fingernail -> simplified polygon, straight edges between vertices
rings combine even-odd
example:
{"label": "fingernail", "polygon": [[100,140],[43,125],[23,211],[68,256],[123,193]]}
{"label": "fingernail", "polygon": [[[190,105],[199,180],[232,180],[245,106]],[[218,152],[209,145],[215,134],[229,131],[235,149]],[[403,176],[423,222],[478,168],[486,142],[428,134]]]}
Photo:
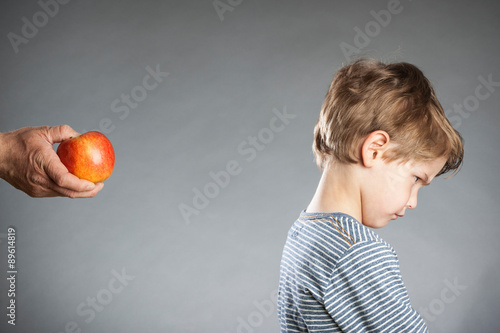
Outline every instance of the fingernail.
{"label": "fingernail", "polygon": [[93,190],[95,188],[95,184],[94,183],[90,183],[86,188],[87,191]]}

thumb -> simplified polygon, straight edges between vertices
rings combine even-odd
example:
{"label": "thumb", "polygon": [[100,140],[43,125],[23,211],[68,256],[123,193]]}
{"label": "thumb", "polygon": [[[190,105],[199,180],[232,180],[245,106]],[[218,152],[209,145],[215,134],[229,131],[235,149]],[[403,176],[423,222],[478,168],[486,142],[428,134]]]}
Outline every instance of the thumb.
{"label": "thumb", "polygon": [[68,125],[57,125],[59,126],[54,126],[49,128],[48,131],[49,140],[52,144],[54,143],[58,143],[73,137],[75,137],[81,135]]}

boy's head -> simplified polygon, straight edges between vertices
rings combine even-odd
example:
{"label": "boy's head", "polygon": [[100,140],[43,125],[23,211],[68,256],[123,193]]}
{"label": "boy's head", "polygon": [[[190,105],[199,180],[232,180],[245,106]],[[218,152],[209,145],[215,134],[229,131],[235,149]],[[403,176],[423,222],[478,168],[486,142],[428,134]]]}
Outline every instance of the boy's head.
{"label": "boy's head", "polygon": [[416,162],[431,161],[444,157],[446,162],[437,175],[458,169],[461,165],[464,151],[461,137],[449,123],[429,81],[416,66],[406,63],[385,64],[375,60],[364,58],[342,68],[336,74],[331,84],[322,107],[319,119],[314,130],[313,149],[318,167],[322,169],[330,163],[335,162],[346,164],[359,162],[361,157],[361,145],[369,135],[375,131],[384,131],[389,135],[392,146],[384,155],[386,161]]}

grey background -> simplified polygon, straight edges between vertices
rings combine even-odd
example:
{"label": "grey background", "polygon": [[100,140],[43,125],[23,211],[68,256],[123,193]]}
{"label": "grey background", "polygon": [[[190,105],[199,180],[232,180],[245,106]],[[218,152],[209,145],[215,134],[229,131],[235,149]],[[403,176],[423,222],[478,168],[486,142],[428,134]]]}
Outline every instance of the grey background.
{"label": "grey background", "polygon": [[[116,169],[102,191],[93,199],[33,199],[0,180],[0,236],[4,238],[8,226],[16,227],[18,240],[17,326],[6,324],[7,280],[0,283],[0,332],[64,332],[66,323],[73,321],[84,332],[278,332],[275,308],[268,308],[278,284],[280,256],[288,228],[311,199],[320,176],[314,164],[311,149],[313,127],[332,76],[347,60],[340,47],[342,42],[355,46],[356,29],[376,28],[371,11],[387,10],[389,1],[230,1],[232,11],[224,12],[221,20],[212,1],[72,1],[62,6],[16,54],[6,35],[11,32],[21,35],[22,17],[30,19],[42,9],[36,1],[3,0],[0,4],[0,132],[27,126],[68,124],[80,132],[99,128],[100,121],[111,122],[112,130],[107,133],[116,150]],[[495,1],[461,1],[401,0],[400,11],[359,49],[360,53],[391,61],[407,61],[418,65],[434,84],[441,101],[466,141],[466,158],[462,171],[450,179],[438,179],[420,193],[418,208],[378,232],[396,248],[414,308],[428,308],[427,322],[432,332],[500,332],[500,279],[498,143],[500,87],[462,116],[452,106],[473,101],[479,75],[500,82],[499,2]],[[192,205],[194,192],[213,181],[209,173],[223,170],[231,159],[239,163],[241,170],[188,224],[179,211],[180,204]],[[112,101],[142,85],[147,66],[157,67],[169,75],[128,114],[112,112]],[[251,161],[237,147],[263,131],[275,115],[273,109],[295,115],[282,131],[274,134]],[[97,296],[109,303],[92,320],[77,313],[78,306]],[[135,277],[109,301],[105,296],[115,270]],[[5,237],[0,245],[0,277],[7,276]],[[451,282],[463,286],[454,292],[446,288]]]}

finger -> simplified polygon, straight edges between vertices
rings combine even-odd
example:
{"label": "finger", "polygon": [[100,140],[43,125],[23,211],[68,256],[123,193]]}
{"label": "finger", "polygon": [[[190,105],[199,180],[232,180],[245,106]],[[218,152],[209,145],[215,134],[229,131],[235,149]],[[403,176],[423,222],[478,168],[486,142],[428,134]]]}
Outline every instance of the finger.
{"label": "finger", "polygon": [[87,180],[81,179],[72,174],[68,172],[67,168],[62,164],[58,156],[53,151],[44,169],[45,172],[55,184],[57,187],[64,188],[70,191],[75,192],[86,192],[94,190],[96,186],[95,184]]}
{"label": "finger", "polygon": [[52,143],[58,143],[70,138],[75,137],[81,135],[68,125],[57,125],[59,126],[54,126],[49,128],[48,131],[49,141]]}
{"label": "finger", "polygon": [[72,198],[89,198],[93,197],[101,190],[103,189],[104,183],[100,182],[102,183],[96,183],[94,189],[90,191],[78,192],[70,190],[57,186],[54,182],[54,185],[52,189],[56,194],[57,192],[57,196],[62,196]]}
{"label": "finger", "polygon": [[53,190],[55,183],[52,182],[52,180],[45,176],[36,175],[38,176],[30,176],[20,182],[15,182],[11,185],[21,190],[30,196],[35,198],[50,197],[60,196],[60,194]]}

